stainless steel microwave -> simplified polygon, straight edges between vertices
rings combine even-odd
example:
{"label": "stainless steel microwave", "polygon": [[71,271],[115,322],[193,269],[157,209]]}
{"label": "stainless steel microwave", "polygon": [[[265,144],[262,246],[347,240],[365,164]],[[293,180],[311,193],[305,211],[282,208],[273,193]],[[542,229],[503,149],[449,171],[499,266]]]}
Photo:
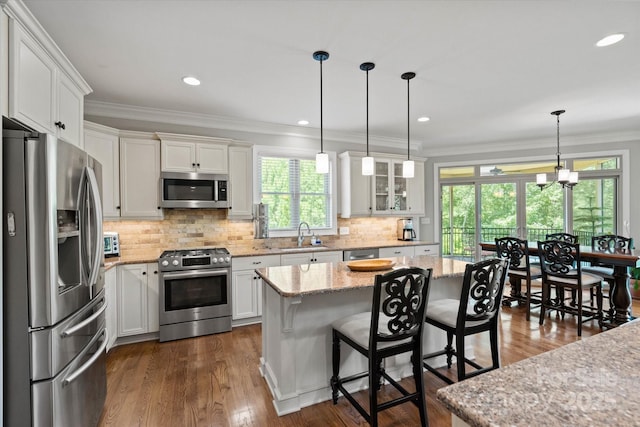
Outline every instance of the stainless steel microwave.
{"label": "stainless steel microwave", "polygon": [[161,207],[166,208],[229,208],[229,190],[228,175],[218,174],[209,174],[181,172],[162,172],[160,180],[160,193]]}

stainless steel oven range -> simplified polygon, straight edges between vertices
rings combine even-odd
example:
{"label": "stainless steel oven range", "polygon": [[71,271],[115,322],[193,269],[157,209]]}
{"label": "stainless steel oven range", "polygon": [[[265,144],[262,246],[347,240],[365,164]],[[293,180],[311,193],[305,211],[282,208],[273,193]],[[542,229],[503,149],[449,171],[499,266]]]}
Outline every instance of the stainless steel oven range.
{"label": "stainless steel oven range", "polygon": [[161,342],[222,332],[231,330],[231,254],[224,248],[199,249],[166,251],[162,253],[158,261],[160,274],[159,316],[160,326],[159,334]]}

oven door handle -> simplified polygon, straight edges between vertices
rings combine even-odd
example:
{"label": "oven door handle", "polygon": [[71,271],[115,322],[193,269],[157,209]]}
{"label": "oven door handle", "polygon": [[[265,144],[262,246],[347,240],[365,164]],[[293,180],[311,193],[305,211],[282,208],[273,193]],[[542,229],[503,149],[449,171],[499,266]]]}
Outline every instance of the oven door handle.
{"label": "oven door handle", "polygon": [[166,280],[167,279],[181,279],[199,277],[222,276],[230,274],[227,268],[222,269],[200,270],[189,270],[177,272],[168,272],[162,273],[162,278]]}

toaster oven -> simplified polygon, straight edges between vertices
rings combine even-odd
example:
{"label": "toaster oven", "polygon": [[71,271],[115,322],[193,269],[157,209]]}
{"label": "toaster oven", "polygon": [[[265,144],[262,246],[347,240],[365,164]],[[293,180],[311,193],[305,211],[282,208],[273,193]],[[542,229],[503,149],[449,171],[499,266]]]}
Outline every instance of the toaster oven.
{"label": "toaster oven", "polygon": [[119,257],[120,255],[119,236],[117,232],[104,232],[103,237],[104,235],[104,257]]}

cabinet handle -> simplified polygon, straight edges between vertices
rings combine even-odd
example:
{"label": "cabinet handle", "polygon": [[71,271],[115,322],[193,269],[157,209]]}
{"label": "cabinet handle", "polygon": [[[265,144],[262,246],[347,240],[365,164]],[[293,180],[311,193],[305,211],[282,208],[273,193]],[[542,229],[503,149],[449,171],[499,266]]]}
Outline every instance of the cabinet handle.
{"label": "cabinet handle", "polygon": [[262,263],[261,261],[256,261],[258,262],[254,261],[251,263],[254,265],[258,265]]}
{"label": "cabinet handle", "polygon": [[56,127],[63,129],[63,130],[66,129],[65,124],[60,121],[58,121],[54,123]]}
{"label": "cabinet handle", "polygon": [[119,210],[122,208],[120,206],[116,206],[116,209]]}
{"label": "cabinet handle", "polygon": [[401,251],[394,251],[394,254],[401,254]]}

